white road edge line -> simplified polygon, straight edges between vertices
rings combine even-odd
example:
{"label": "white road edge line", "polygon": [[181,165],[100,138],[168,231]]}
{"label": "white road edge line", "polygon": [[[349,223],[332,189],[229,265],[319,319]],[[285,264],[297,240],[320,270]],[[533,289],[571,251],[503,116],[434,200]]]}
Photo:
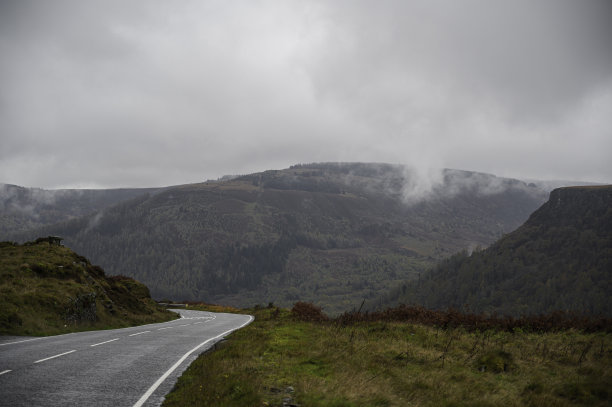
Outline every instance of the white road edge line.
{"label": "white road edge line", "polygon": [[128,335],[131,336],[129,337],[139,335],[151,332],[152,331],[142,331],[144,332],[140,332]]}
{"label": "white road edge line", "polygon": [[76,352],[76,350],[73,350],[66,352],[56,355],[39,360],[35,361],[34,364],[42,362],[59,357],[65,355],[75,352]]}
{"label": "white road edge line", "polygon": [[115,338],[115,339],[108,340],[100,343],[90,345],[90,347],[94,347],[97,346],[111,342],[119,340],[119,338]]}
{"label": "white road edge line", "polygon": [[148,399],[153,393],[167,378],[173,371],[180,366],[182,362],[194,352],[203,346],[212,341],[220,338],[232,332],[242,328],[250,323],[254,320],[254,316],[249,316],[249,320],[244,323],[238,327],[231,329],[205,341],[198,345],[194,348],[185,354],[169,369],[153,384],[133,406],[134,407],[141,407]]}
{"label": "white road edge line", "polygon": [[12,371],[13,370],[8,369],[10,370],[5,370],[1,372],[0,371],[0,375],[3,375]]}

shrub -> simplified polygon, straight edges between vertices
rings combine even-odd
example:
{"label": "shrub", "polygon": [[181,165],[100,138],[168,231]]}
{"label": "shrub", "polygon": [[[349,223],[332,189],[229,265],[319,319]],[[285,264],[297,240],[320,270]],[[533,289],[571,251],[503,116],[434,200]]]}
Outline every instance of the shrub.
{"label": "shrub", "polygon": [[320,322],[327,321],[329,318],[323,313],[321,308],[314,305],[315,304],[304,302],[296,302],[293,307],[291,311],[291,315],[297,319],[301,321],[314,322]]}
{"label": "shrub", "polygon": [[370,312],[352,311],[340,315],[335,320],[341,324],[346,325],[358,322],[385,321],[394,321],[409,322],[445,328],[450,328],[461,326],[468,330],[481,331],[492,329],[510,332],[556,332],[566,330],[575,329],[585,332],[612,332],[612,319],[600,316],[585,316],[557,311],[546,314],[526,316],[519,318],[504,316],[462,313],[453,309],[442,311],[425,308],[421,306],[408,306],[403,304],[396,307],[380,311]]}

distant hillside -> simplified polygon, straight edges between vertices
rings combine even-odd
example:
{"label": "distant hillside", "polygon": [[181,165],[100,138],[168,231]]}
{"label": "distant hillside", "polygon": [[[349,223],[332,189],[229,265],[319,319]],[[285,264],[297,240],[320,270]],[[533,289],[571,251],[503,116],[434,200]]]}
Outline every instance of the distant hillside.
{"label": "distant hillside", "polygon": [[46,238],[20,246],[10,242],[0,242],[0,334],[22,335],[55,334],[90,329],[115,328],[174,319],[177,315],[158,307],[152,299],[146,286],[128,277],[107,277],[101,268],[93,265],[85,258],[62,246],[57,245],[54,241]]}
{"label": "distant hillside", "polygon": [[199,300],[241,306],[272,302],[287,306],[298,300],[315,301],[331,313],[344,311],[367,299],[374,299],[431,267],[436,261],[462,249],[487,245],[520,225],[546,198],[549,192],[532,184],[485,174],[445,169],[435,180],[424,179],[405,167],[385,164],[312,164],[243,176],[227,181],[178,186],[120,203],[92,215],[34,231],[36,235],[58,235],[64,237],[67,245],[84,254],[113,274],[129,275],[148,285],[155,298]]}
{"label": "distant hillside", "polygon": [[78,190],[74,189],[47,190],[36,188],[28,188],[6,184],[0,184],[0,237],[5,237],[10,233],[20,232],[43,226],[57,223],[85,215],[91,214],[113,204],[130,199],[142,194],[154,192],[158,189],[103,189],[99,190],[85,189]]}
{"label": "distant hillside", "polygon": [[517,315],[550,312],[556,310],[612,316],[612,186],[562,188],[552,191],[548,202],[532,214],[526,223],[485,250],[472,253],[463,252],[445,260],[420,282],[412,282],[392,294],[388,303],[416,303],[439,309],[450,307],[462,308],[466,303],[472,311]]}

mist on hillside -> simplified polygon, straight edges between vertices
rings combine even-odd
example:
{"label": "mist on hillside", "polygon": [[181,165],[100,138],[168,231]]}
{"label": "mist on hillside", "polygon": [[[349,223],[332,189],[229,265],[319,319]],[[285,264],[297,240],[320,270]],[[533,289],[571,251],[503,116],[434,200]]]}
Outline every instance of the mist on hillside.
{"label": "mist on hillside", "polygon": [[153,192],[157,189],[112,189],[102,190],[80,189],[66,189],[50,190],[38,188],[30,188],[7,184],[0,184],[0,215],[3,219],[0,223],[0,233],[7,235],[13,232],[21,232],[34,228],[61,222],[96,212],[121,201],[149,192]]}
{"label": "mist on hillside", "polygon": [[[500,194],[510,189],[522,190],[540,198],[545,199],[550,190],[546,181],[535,183],[528,183],[520,180],[498,177],[494,175],[477,172],[451,169],[431,169],[417,166],[377,163],[322,163],[294,166],[290,168],[307,168],[323,170],[331,170],[324,175],[336,182],[343,184],[350,188],[356,188],[400,198],[407,205],[422,203],[432,199],[450,198],[463,193],[475,194],[481,196]],[[297,173],[294,178],[295,183],[298,178]]]}
{"label": "mist on hillside", "polygon": [[[286,170],[273,170],[247,175],[228,175],[207,183],[221,184],[243,178],[255,180],[267,188],[316,190],[336,193],[345,192],[367,193],[399,200],[408,207],[442,199],[449,199],[462,194],[474,194],[481,196],[500,194],[512,190],[522,190],[542,202],[554,187],[572,185],[572,182],[535,180],[527,182],[471,171],[448,169],[430,169],[418,164],[406,165],[379,163],[313,163],[295,165]],[[164,190],[159,188],[144,189],[97,190],[67,189],[51,190],[24,187],[0,183],[0,211],[6,219],[0,226],[0,231],[5,234],[60,222],[76,217],[99,212],[87,221],[89,229],[96,227],[104,215],[104,209],[116,203],[147,193],[157,194]]]}

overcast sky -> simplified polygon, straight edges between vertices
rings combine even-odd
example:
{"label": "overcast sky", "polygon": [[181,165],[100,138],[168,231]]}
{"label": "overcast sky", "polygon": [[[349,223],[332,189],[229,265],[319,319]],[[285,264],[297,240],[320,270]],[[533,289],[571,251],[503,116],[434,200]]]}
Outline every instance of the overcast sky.
{"label": "overcast sky", "polygon": [[478,171],[519,178],[612,182],[612,2],[608,0],[534,0],[264,1],[249,0],[153,1],[48,1],[0,0],[0,182],[43,188],[157,186],[196,182],[225,175],[285,168],[293,164],[328,161],[396,162],[422,169],[444,167]]}

